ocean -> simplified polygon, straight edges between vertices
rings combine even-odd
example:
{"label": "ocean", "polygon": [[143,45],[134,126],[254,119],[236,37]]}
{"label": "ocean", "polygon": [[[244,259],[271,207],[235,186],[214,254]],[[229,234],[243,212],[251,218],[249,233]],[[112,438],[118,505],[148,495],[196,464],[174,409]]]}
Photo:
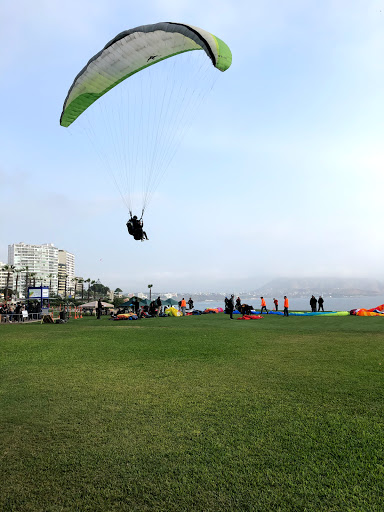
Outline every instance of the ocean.
{"label": "ocean", "polygon": [[[346,297],[340,298],[328,297],[324,297],[324,310],[329,311],[349,311],[353,309],[362,309],[360,308],[370,309],[382,304],[384,304],[384,295],[368,297],[367,296],[359,297]],[[307,298],[289,298],[289,309],[299,311],[307,311],[311,309],[309,304],[310,296]],[[207,308],[213,308],[220,307],[224,309],[224,301],[217,300],[219,301],[194,301],[194,309],[203,310]],[[255,310],[260,308],[260,298],[247,299],[247,303],[254,306]],[[267,309],[274,309],[273,300],[266,298]],[[283,310],[283,298],[278,297],[279,303],[279,310]]]}

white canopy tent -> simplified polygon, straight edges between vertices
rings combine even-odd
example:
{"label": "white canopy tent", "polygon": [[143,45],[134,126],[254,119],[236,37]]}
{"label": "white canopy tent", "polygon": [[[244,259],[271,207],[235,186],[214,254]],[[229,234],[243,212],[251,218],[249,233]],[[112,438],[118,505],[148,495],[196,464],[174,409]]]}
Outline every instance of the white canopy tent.
{"label": "white canopy tent", "polygon": [[[93,302],[86,303],[79,306],[80,307],[84,309],[96,309],[98,306],[98,301],[91,301]],[[103,308],[114,308],[114,305],[109,303],[103,302],[101,302]]]}

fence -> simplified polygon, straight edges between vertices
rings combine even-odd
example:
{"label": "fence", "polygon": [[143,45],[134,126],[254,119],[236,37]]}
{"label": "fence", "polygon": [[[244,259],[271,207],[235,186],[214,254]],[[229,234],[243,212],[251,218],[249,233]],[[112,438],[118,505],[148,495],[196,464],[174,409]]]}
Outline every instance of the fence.
{"label": "fence", "polygon": [[34,320],[40,320],[42,317],[42,313],[29,313],[26,311],[23,312],[18,314],[14,313],[1,313],[0,316],[0,323],[15,323],[26,322]]}
{"label": "fence", "polygon": [[[41,320],[44,315],[49,315],[49,313],[52,317],[56,313],[52,310],[50,313],[48,308],[43,308],[42,312],[28,312],[26,309],[17,314],[13,312],[0,313],[0,323],[17,323],[24,322]],[[83,309],[80,307],[73,307],[75,308],[60,309],[55,312],[59,314],[59,318],[62,319],[68,320],[71,318],[78,319],[83,318]]]}

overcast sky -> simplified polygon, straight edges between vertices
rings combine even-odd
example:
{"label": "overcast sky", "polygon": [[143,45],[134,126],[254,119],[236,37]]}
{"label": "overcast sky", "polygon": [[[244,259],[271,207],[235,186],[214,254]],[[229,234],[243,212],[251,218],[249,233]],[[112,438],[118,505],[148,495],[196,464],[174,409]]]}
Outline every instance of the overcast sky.
{"label": "overcast sky", "polygon": [[[1,192],[0,261],[7,262],[7,244],[22,242],[37,244],[51,243],[76,255],[76,275],[100,280],[107,286],[127,291],[144,290],[150,282],[157,291],[253,289],[279,276],[368,276],[383,280],[384,102],[384,2],[380,0],[292,0],[288,1],[254,0],[152,0],[136,3],[118,0],[12,1],[0,6],[1,79],[0,84],[0,188]],[[76,138],[59,125],[59,116],[70,84],[88,60],[119,32],[136,26],[161,21],[174,21],[196,25],[220,37],[232,49],[233,65],[218,77],[214,90],[204,105],[199,128],[193,127],[180,147],[144,218],[149,242],[137,243],[126,232],[127,211],[112,181],[94,165],[94,154],[89,146],[79,147]]]}

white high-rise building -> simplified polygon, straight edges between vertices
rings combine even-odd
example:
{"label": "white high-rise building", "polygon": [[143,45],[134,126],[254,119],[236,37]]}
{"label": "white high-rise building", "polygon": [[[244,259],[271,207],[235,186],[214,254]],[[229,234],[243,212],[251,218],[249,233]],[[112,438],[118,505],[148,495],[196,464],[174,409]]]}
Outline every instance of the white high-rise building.
{"label": "white high-rise building", "polygon": [[[19,275],[17,292],[24,296],[26,291],[26,283],[27,275],[29,281],[28,285],[30,286],[34,283],[38,286],[51,286],[50,294],[56,294],[58,289],[58,249],[52,244],[35,245],[22,243],[18,244],[13,244],[8,246],[8,264],[13,265],[16,270],[22,270]],[[12,286],[12,290],[16,282],[16,277],[13,273]]]}
{"label": "white high-rise building", "polygon": [[72,254],[64,250],[58,250],[58,295],[64,296],[69,293],[69,292],[74,286],[72,281],[75,277],[75,256]]}

